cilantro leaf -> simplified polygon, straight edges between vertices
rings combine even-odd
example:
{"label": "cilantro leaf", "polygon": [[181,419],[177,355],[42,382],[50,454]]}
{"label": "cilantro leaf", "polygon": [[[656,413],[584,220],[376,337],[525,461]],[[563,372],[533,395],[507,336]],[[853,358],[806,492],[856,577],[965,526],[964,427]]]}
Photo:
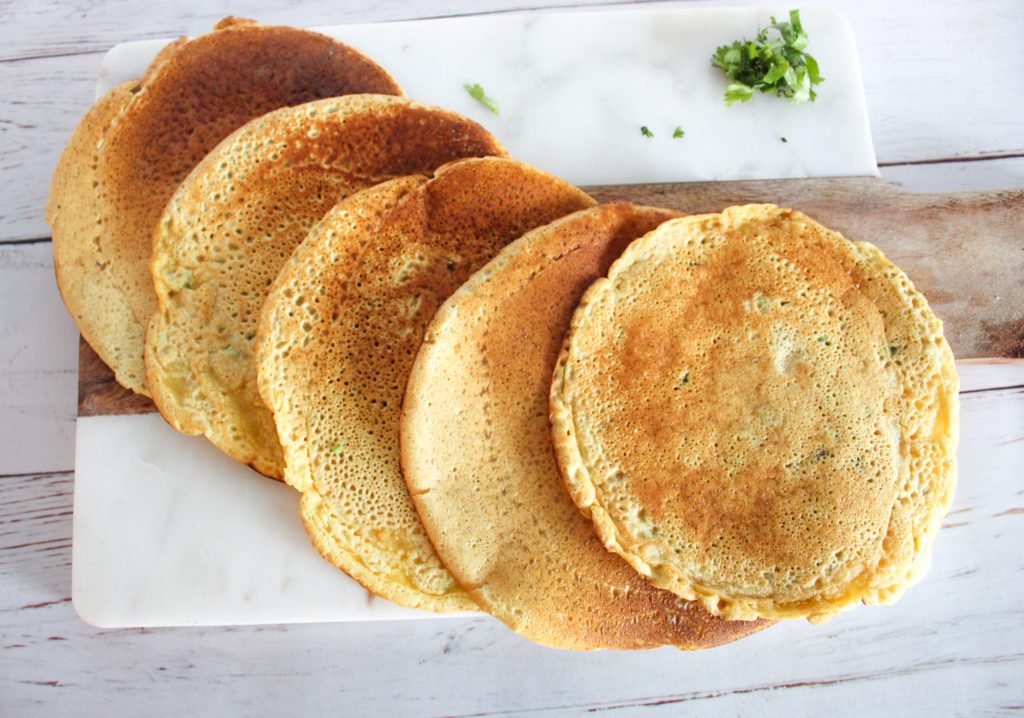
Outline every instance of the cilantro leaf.
{"label": "cilantro leaf", "polygon": [[728,106],[738,101],[745,102],[750,100],[753,96],[753,88],[745,84],[739,83],[732,83],[727,88],[724,97],[725,104]]}
{"label": "cilantro leaf", "polygon": [[719,46],[711,58],[712,66],[722,70],[731,82],[726,89],[724,99],[726,105],[749,101],[755,92],[772,93],[796,103],[814,101],[816,97],[815,86],[824,82],[817,61],[804,51],[808,44],[808,36],[802,24],[798,10],[790,10],[788,22],[780,22],[773,16],[769,27],[760,29],[754,41],[738,40],[727,46]]}
{"label": "cilantro leaf", "polygon": [[676,126],[676,127],[672,135],[673,138],[682,138],[685,136],[685,132],[680,126]]}
{"label": "cilantro leaf", "polygon": [[812,85],[819,84],[825,79],[820,74],[819,67],[816,60],[811,55],[804,53],[804,60]]}
{"label": "cilantro leaf", "polygon": [[640,131],[643,136],[647,138],[653,138],[654,136],[653,132],[646,126],[641,126]]}
{"label": "cilantro leaf", "polygon": [[463,87],[471,97],[479,102],[496,115],[499,115],[499,105],[497,101],[487,95],[481,85],[477,83],[470,84],[464,82]]}

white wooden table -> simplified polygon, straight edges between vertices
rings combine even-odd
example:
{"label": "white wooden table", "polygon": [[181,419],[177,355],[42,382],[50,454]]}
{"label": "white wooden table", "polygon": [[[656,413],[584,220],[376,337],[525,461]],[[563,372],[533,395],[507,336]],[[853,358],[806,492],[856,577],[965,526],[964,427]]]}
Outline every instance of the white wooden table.
{"label": "white wooden table", "polygon": [[[205,32],[226,10],[198,0],[162,4],[132,0],[95,4],[70,0],[0,2],[0,223],[0,716],[248,714],[437,715],[554,714],[616,711],[615,715],[742,714],[1000,714],[1024,710],[1024,442],[1024,371],[1016,367],[964,370],[963,421],[965,437],[957,502],[939,538],[932,574],[895,607],[853,611],[820,628],[791,622],[729,647],[692,655],[668,649],[637,653],[568,654],[535,647],[488,618],[389,623],[99,631],[78,620],[70,604],[71,517],[78,336],[58,297],[42,209],[55,158],[90,101],[102,53],[119,41]],[[832,4],[851,18],[860,50],[876,151],[884,178],[923,191],[1024,187],[1024,3],[1015,0],[936,3],[849,0]],[[230,12],[271,22],[317,25],[588,4],[566,0],[437,0],[427,3],[368,1],[341,4],[250,0],[232,5]],[[740,659],[752,670],[730,670]]]}

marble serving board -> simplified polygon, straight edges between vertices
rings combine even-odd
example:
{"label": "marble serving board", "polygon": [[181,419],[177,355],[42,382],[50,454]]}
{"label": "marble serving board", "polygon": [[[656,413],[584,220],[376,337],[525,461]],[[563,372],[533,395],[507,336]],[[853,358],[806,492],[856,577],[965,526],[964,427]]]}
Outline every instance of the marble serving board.
{"label": "marble serving board", "polygon": [[[724,77],[708,63],[715,46],[753,35],[773,14],[770,10],[657,7],[635,9],[531,13],[315,28],[364,51],[390,70],[411,98],[457,110],[485,125],[515,156],[582,185],[877,175],[853,35],[844,17],[813,7],[801,13],[825,79],[815,103],[798,106],[764,95],[745,105],[723,106]],[[402,608],[375,597],[321,559],[310,546],[298,518],[297,493],[225,458],[202,438],[180,436],[143,402],[127,413],[80,409],[77,432],[73,541],[73,603],[81,618],[100,627],[238,624],[424,618],[435,615]],[[96,93],[139,76],[166,41],[118,44],[105,57]],[[501,105],[496,117],[470,98],[461,85],[479,82]],[[670,137],[676,125],[686,130],[682,140]],[[640,126],[649,127],[655,137],[643,137]]]}

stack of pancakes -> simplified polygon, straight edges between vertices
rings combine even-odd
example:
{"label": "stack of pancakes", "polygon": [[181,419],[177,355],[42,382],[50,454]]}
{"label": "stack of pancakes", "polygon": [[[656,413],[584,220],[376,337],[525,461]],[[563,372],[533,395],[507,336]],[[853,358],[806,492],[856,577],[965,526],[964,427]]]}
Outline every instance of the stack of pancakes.
{"label": "stack of pancakes", "polygon": [[755,204],[699,216],[619,202],[598,205],[584,191],[515,159],[479,125],[449,111],[408,100],[387,72],[350,47],[312,32],[228,19],[207,35],[167,46],[139,81],[120,86],[99,101],[79,125],[57,167],[47,210],[61,292],[83,335],[127,389],[151,396],[172,427],[208,437],[221,451],[301,492],[301,517],[318,552],[370,590],[401,605],[436,611],[484,609],[535,642],[562,648],[712,647],[740,638],[783,618],[823,619],[854,604],[892,601],[922,572],[955,484],[957,378],[940,323],[906,276],[870,244],[850,242],[796,211]]}

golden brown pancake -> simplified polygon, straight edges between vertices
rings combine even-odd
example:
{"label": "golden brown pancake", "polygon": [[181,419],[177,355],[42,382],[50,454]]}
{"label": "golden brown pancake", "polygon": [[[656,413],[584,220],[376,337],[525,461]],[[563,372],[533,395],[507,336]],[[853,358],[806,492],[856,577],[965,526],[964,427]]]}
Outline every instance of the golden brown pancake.
{"label": "golden brown pancake", "polygon": [[159,410],[178,431],[206,435],[221,451],[267,475],[279,478],[283,475],[283,458],[271,415],[259,397],[253,345],[261,304],[280,267],[313,226],[341,198],[395,176],[428,172],[456,158],[504,154],[502,146],[479,125],[454,113],[396,97],[380,95],[350,95],[279,110],[252,121],[217,146],[184,181],[167,206],[153,238],[153,276],[160,304],[147,336],[146,361],[150,388]]}
{"label": "golden brown pancake", "polygon": [[102,359],[113,368],[119,383],[145,394],[145,376],[141,355],[136,356],[133,350],[143,342],[142,326],[135,322],[130,308],[116,284],[109,264],[99,250],[99,238],[102,232],[100,198],[96,190],[96,166],[101,144],[113,119],[130,100],[139,82],[133,81],[119,85],[97,101],[77,127],[62,154],[54,173],[46,209],[46,220],[52,230],[55,270],[62,297],[84,338]]}
{"label": "golden brown pancake", "polygon": [[[136,321],[131,309],[114,276],[109,257],[103,254],[100,241],[103,231],[103,195],[106,188],[99,180],[97,169],[100,154],[113,120],[140,90],[141,81],[130,81],[116,87],[97,101],[77,127],[62,154],[54,173],[46,209],[46,220],[52,230],[55,271],[62,296],[82,335],[101,358],[114,372],[118,383],[148,397],[143,356],[138,350],[144,342],[145,326]],[[150,65],[142,82],[156,71],[186,40],[180,38],[164,47]]]}
{"label": "golden brown pancake", "polygon": [[507,247],[448,299],[431,321],[409,378],[401,420],[402,471],[419,514],[442,561],[481,606],[527,638],[552,647],[576,649],[637,649],[669,644],[688,649],[705,648],[732,641],[761,628],[763,623],[726,621],[710,615],[700,605],[651,586],[622,559],[605,550],[564,489],[553,455],[547,409],[550,380],[573,311],[581,294],[633,240],[680,213],[614,202],[584,210],[530,232]]}
{"label": "golden brown pancake", "polygon": [[[116,115],[97,159],[93,179],[103,200],[99,207],[102,231],[98,236],[98,262],[111,274],[122,297],[111,301],[131,307],[131,318],[93,316],[105,312],[104,305],[86,302],[82,323],[95,327],[92,341],[126,387],[145,394],[142,368],[143,335],[157,305],[149,269],[153,228],[168,199],[190,170],[222,139],[249,120],[276,109],[326,97],[356,93],[401,94],[401,90],[387,72],[355,50],[326,36],[293,28],[257,25],[253,22],[228,18],[207,35],[170,44],[154,61],[128,105]],[[81,244],[95,242],[96,225],[91,225],[88,238],[70,240]],[[85,208],[97,201],[80,192]]]}
{"label": "golden brown pancake", "polygon": [[259,329],[258,355],[260,392],[274,414],[286,459],[285,481],[303,492],[302,511],[305,527],[322,555],[376,593],[402,605],[444,612],[476,606],[440,562],[417,516],[399,469],[398,424],[404,387],[425,327],[439,305],[472,273],[509,242],[535,227],[594,203],[587,195],[565,182],[525,164],[506,159],[490,158],[454,162],[439,169],[432,178],[411,176],[384,183],[340,202],[313,230],[279,274],[263,308]]}
{"label": "golden brown pancake", "polygon": [[703,604],[710,611],[734,619],[807,617],[818,621],[854,604],[893,601],[921,571],[954,489],[958,380],[940,324],[908,278],[868,243],[853,244],[800,213],[767,205],[754,205],[670,221],[629,247],[604,277],[589,288],[574,315],[563,362],[553,377],[551,406],[556,453],[565,480],[578,506],[590,515],[603,542],[656,585]]}

